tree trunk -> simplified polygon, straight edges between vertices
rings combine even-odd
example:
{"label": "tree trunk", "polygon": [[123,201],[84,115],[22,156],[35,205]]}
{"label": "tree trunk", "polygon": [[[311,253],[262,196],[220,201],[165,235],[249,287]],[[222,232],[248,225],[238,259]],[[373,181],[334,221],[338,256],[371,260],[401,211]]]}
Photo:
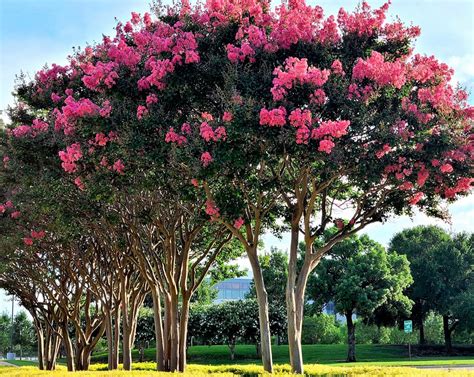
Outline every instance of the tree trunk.
{"label": "tree trunk", "polygon": [[45,368],[45,348],[44,350],[45,344],[44,333],[43,329],[38,323],[35,327],[37,336],[38,354],[38,366],[40,370],[44,370]]}
{"label": "tree trunk", "polygon": [[187,337],[188,323],[189,317],[190,299],[189,295],[183,295],[182,299],[182,303],[179,327],[179,341],[180,339],[179,346],[179,371],[184,373],[186,366],[186,359]]}
{"label": "tree trunk", "polygon": [[67,369],[69,371],[75,371],[74,358],[74,348],[70,337],[69,334],[67,323],[64,323],[62,331],[63,343],[66,355]]}
{"label": "tree trunk", "polygon": [[114,348],[112,322],[112,316],[110,312],[107,312],[106,316],[105,314],[106,328],[107,349],[108,351],[108,370],[113,370],[113,362]]}
{"label": "tree trunk", "polygon": [[300,374],[304,373],[301,339],[301,335],[303,317],[304,299],[304,293],[307,279],[309,275],[309,267],[305,259],[305,266],[298,277],[297,265],[298,253],[299,225],[296,221],[292,223],[290,250],[286,291],[286,298],[288,325],[288,339],[290,362],[293,373]]}
{"label": "tree trunk", "polygon": [[443,326],[445,343],[446,351],[449,354],[453,353],[452,352],[452,340],[451,333],[452,335],[452,330],[449,325],[449,316],[445,315],[443,315]]}
{"label": "tree trunk", "polygon": [[262,361],[265,372],[272,373],[273,371],[270,328],[268,295],[266,291],[261,268],[258,260],[256,248],[256,244],[251,251],[247,251],[249,259],[252,269],[258,304],[259,310],[260,339],[262,356]]}
{"label": "tree trunk", "polygon": [[169,353],[169,371],[174,372],[178,371],[179,355],[179,321],[178,317],[179,313],[178,306],[178,299],[177,294],[173,293],[171,294],[171,298],[169,302],[169,316],[170,320],[169,337],[169,346],[170,344]]}
{"label": "tree trunk", "polygon": [[161,299],[158,288],[159,287],[153,286],[150,287],[152,293],[154,316],[155,333],[156,341],[156,353],[157,371],[164,371],[164,351],[163,326],[161,308]]}
{"label": "tree trunk", "polygon": [[233,341],[228,344],[228,346],[230,350],[230,359],[233,360],[235,359],[235,338]]}
{"label": "tree trunk", "polygon": [[419,323],[419,343],[420,345],[424,345],[426,344],[424,328],[424,323],[422,318]]}
{"label": "tree trunk", "polygon": [[356,361],[355,350],[355,324],[353,323],[352,316],[352,312],[345,312],[347,328],[348,344],[348,351],[347,362],[354,362]]}
{"label": "tree trunk", "polygon": [[113,320],[113,337],[114,335],[113,344],[113,348],[112,369],[114,370],[118,369],[119,359],[119,354],[120,334],[121,312],[121,310],[119,306],[116,310],[115,317]]}

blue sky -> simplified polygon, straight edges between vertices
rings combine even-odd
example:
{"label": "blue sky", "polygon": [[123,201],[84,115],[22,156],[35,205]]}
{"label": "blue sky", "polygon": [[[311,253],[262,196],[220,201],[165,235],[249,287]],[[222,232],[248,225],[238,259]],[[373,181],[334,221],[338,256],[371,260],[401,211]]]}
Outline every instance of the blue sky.
{"label": "blue sky", "polygon": [[[128,20],[131,11],[144,12],[149,9],[149,0],[0,0],[0,110],[5,109],[12,101],[11,92],[13,88],[15,75],[22,71],[32,75],[46,63],[64,64],[73,47],[100,40],[103,34],[112,35],[116,17],[120,20]],[[410,22],[421,27],[422,33],[416,45],[417,52],[436,56],[450,65],[456,70],[455,79],[471,92],[470,101],[474,102],[474,0],[393,0],[389,15],[393,16],[398,15],[405,22]],[[451,205],[452,224],[442,223],[418,214],[412,220],[407,218],[396,218],[383,225],[373,225],[366,230],[369,235],[383,244],[387,244],[393,234],[404,228],[419,224],[436,223],[451,231],[474,231],[474,195]],[[330,0],[316,1],[310,0],[310,5],[320,4],[325,10],[326,14],[336,14],[339,8],[353,9],[359,2],[354,0]],[[280,240],[268,235],[264,238],[268,247],[274,245],[286,250],[288,243],[287,236]],[[0,291],[0,312],[10,307],[4,296]],[[373,6],[380,6],[384,1],[368,1]]]}

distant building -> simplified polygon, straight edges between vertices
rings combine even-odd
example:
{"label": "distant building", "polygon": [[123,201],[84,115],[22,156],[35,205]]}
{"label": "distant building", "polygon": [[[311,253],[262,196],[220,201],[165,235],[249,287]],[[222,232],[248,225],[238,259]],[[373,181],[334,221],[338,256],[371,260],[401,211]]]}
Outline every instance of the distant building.
{"label": "distant building", "polygon": [[252,279],[246,278],[231,278],[217,283],[215,287],[218,289],[218,294],[215,302],[220,303],[226,301],[230,301],[244,299],[247,294],[250,290]]}
{"label": "distant building", "polygon": [[[227,301],[241,300],[246,298],[246,295],[249,293],[251,285],[253,279],[247,278],[232,278],[220,282],[215,285],[218,291],[217,298],[213,301],[216,303],[221,303]],[[335,308],[335,303],[331,301],[324,305],[322,310],[324,314],[333,315],[339,321],[345,323],[347,319],[342,314],[336,313]],[[353,319],[357,318],[354,314]]]}

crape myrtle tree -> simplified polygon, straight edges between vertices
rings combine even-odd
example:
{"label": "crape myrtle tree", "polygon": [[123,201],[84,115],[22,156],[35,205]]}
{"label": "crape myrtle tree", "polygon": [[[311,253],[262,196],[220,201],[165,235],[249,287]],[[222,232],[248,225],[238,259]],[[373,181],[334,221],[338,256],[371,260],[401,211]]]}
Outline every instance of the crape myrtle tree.
{"label": "crape myrtle tree", "polygon": [[[404,295],[404,291],[413,281],[406,256],[387,252],[382,246],[365,235],[359,237],[354,235],[333,246],[330,252],[321,261],[314,271],[314,277],[310,278],[309,290],[309,298],[315,300],[313,304],[321,310],[324,304],[331,301],[335,303],[336,311],[342,314],[346,317],[348,349],[347,362],[356,362],[355,347],[356,346],[354,315],[361,319],[371,318],[377,308],[388,302],[396,303],[400,306],[405,308],[405,312],[408,314],[412,304],[408,297]],[[330,232],[325,237],[331,237]]]}
{"label": "crape myrtle tree", "polygon": [[[263,229],[262,225],[272,225],[272,217],[281,214],[291,229],[291,238],[287,288],[288,337],[292,370],[302,374],[301,332],[305,287],[310,273],[332,246],[371,223],[386,220],[390,215],[411,214],[415,208],[434,216],[445,217],[440,204],[466,194],[472,185],[471,165],[473,150],[471,123],[474,110],[468,106],[466,92],[451,87],[452,70],[432,57],[413,55],[412,40],[420,33],[417,27],[405,27],[401,22],[385,23],[387,5],[372,11],[367,4],[350,14],[341,9],[337,18],[324,18],[320,7],[309,7],[299,0],[277,7],[275,13],[265,4],[208,3],[207,8],[212,10],[213,42],[197,66],[216,63],[217,44],[224,43],[230,65],[221,63],[212,73],[223,72],[223,83],[212,85],[214,100],[201,109],[201,118],[196,121],[188,120],[192,130],[170,127],[166,139],[182,151],[184,164],[194,156],[200,158],[202,169],[195,174],[208,199],[208,214],[226,225],[244,244],[255,248],[255,238]],[[314,243],[328,226],[334,224],[339,230],[322,245]],[[297,265],[299,237],[304,238],[305,254],[301,269]],[[264,286],[260,294],[256,279],[257,297],[262,307],[267,308]],[[254,274],[258,278],[258,264],[246,245]],[[217,32],[226,29],[232,36],[227,39]],[[194,86],[204,98],[207,93],[198,86]],[[262,328],[269,329],[262,314]],[[269,362],[262,351],[266,371]],[[197,19],[200,11],[189,11]],[[281,200],[287,209],[279,206]]]}
{"label": "crape myrtle tree", "polygon": [[[117,35],[77,52],[64,67],[55,65],[38,73],[33,81],[19,86],[18,95],[37,116],[11,130],[12,138],[31,140],[44,133],[63,145],[56,156],[71,182],[98,200],[112,200],[117,191],[125,197],[125,207],[151,189],[164,199],[171,188],[179,197],[172,203],[189,215],[191,206],[215,226],[221,225],[243,244],[252,267],[258,301],[263,364],[266,371],[272,370],[267,296],[256,249],[262,231],[275,227],[275,219],[282,218],[291,231],[287,292],[288,336],[292,371],[302,373],[301,333],[305,289],[309,274],[332,246],[371,223],[385,220],[389,215],[410,214],[415,207],[431,215],[444,216],[438,205],[445,200],[451,201],[468,192],[473,180],[470,168],[473,152],[471,123],[474,110],[467,105],[467,93],[450,85],[452,70],[432,57],[413,55],[412,40],[420,33],[417,27],[406,27],[399,21],[385,23],[388,4],[374,11],[365,3],[351,14],[342,9],[336,17],[324,17],[322,8],[308,6],[302,1],[291,1],[273,9],[267,1],[210,1],[194,8],[187,2],[158,12],[157,19],[133,13],[131,21],[117,26]],[[160,241],[148,236],[147,244],[162,245],[169,262],[186,260],[187,247],[175,247],[173,234],[185,234],[177,217],[163,213],[153,219]],[[170,308],[176,306],[176,294],[167,289],[186,280],[186,264],[182,263],[160,288]],[[158,365],[170,370],[185,369],[184,357],[173,356]],[[339,230],[322,245],[314,243],[332,223]],[[300,269],[297,264],[299,237],[305,240],[305,257]],[[170,350],[176,350],[177,332],[174,322],[170,334]],[[132,224],[133,233],[137,237],[140,228]],[[147,216],[132,217],[134,222]],[[190,245],[184,237],[181,245]]]}
{"label": "crape myrtle tree", "polygon": [[[142,18],[134,13],[132,22],[123,27],[118,25],[116,39],[104,38],[103,44],[88,48],[72,57],[69,67],[54,66],[38,73],[34,81],[21,83],[17,89],[18,107],[10,111],[16,127],[9,131],[10,145],[39,144],[43,148],[39,165],[53,158],[64,171],[61,178],[88,197],[101,203],[99,214],[113,216],[125,235],[125,248],[151,290],[154,301],[157,339],[158,367],[164,370],[184,370],[187,325],[190,299],[210,269],[240,255],[240,250],[229,244],[231,235],[222,224],[210,222],[204,211],[205,198],[197,198],[186,167],[182,168],[174,164],[176,170],[172,172],[174,147],[165,142],[163,128],[188,113],[194,104],[183,100],[179,112],[171,111],[182,95],[180,85],[175,84],[167,100],[159,104],[156,93],[164,88],[160,76],[176,67],[197,62],[200,57],[195,53],[196,43],[193,32],[184,30],[184,25],[162,21],[152,22],[148,14]],[[145,43],[139,51],[127,45],[132,25],[136,25]],[[128,355],[131,342],[125,342],[125,329],[129,327],[124,311],[122,315],[124,344]],[[32,153],[15,155],[24,165],[31,164],[28,158]],[[92,249],[104,248],[104,242],[98,237]],[[3,156],[7,164],[14,161],[13,154]],[[104,90],[101,74],[107,72],[107,82]],[[174,58],[163,61],[159,59],[162,54]],[[33,246],[34,240],[28,239],[25,246]],[[122,295],[122,305],[126,304],[128,298]],[[120,77],[124,80],[115,87],[115,82]],[[162,63],[169,67],[160,72]],[[163,319],[161,309],[162,302],[165,308]],[[154,73],[150,75],[149,69],[153,66]],[[85,239],[91,242],[89,232]],[[127,357],[126,368],[131,367]],[[151,109],[156,105],[154,116]],[[95,232],[98,228],[90,224]]]}

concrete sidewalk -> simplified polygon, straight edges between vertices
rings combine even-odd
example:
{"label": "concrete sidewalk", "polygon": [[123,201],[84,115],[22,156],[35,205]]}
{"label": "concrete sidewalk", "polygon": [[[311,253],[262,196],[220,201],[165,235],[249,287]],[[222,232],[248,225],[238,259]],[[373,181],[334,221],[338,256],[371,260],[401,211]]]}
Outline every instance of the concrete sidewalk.
{"label": "concrete sidewalk", "polygon": [[5,361],[0,361],[0,366],[14,367],[18,367],[18,366]]}

